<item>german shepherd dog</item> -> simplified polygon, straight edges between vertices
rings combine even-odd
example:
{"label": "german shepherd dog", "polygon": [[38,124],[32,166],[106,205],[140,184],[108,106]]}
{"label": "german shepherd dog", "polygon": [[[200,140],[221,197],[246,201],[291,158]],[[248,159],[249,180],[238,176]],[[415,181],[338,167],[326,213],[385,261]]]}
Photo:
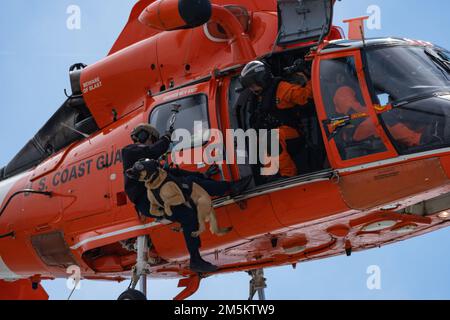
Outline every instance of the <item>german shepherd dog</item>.
{"label": "german shepherd dog", "polygon": [[[145,170],[140,173],[140,181],[144,182],[147,189],[147,193],[150,204],[150,214],[157,216],[163,216],[165,212],[168,216],[172,216],[172,207],[180,205],[185,205],[191,208],[191,202],[197,207],[191,209],[196,209],[198,217],[199,227],[198,231],[191,233],[192,237],[198,237],[205,231],[207,222],[209,222],[211,233],[220,236],[227,234],[232,230],[232,227],[223,228],[219,228],[218,225],[215,212],[212,204],[212,200],[210,196],[202,187],[195,183],[192,184],[192,191],[190,195],[190,199],[186,199],[185,195],[178,185],[178,184],[172,181],[166,181],[168,174],[163,168],[157,168],[155,172],[148,172]],[[156,189],[160,189],[160,197],[164,204],[160,204],[151,191]]]}

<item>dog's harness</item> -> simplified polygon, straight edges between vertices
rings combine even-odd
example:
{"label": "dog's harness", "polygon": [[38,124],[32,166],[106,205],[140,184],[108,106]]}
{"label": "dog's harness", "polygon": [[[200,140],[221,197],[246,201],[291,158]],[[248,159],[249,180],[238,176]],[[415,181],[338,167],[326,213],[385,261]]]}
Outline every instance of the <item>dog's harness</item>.
{"label": "dog's harness", "polygon": [[155,198],[163,208],[165,204],[161,196],[161,190],[166,183],[171,182],[175,183],[182,192],[186,201],[195,212],[197,211],[196,206],[191,196],[193,189],[193,183],[182,178],[175,177],[168,173],[166,179],[162,182],[158,188],[150,190]]}

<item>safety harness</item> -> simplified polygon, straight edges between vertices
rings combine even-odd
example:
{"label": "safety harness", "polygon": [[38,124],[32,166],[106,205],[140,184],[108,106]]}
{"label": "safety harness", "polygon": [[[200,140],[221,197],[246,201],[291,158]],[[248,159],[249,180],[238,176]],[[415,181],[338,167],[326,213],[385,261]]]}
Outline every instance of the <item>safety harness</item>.
{"label": "safety harness", "polygon": [[184,197],[186,201],[195,212],[197,211],[196,206],[194,202],[191,197],[193,189],[193,183],[181,177],[176,177],[172,175],[166,171],[167,175],[165,179],[160,185],[159,187],[154,189],[150,189],[151,192],[160,205],[164,208],[165,204],[161,196],[161,190],[165,184],[171,182],[175,183],[182,192]]}
{"label": "safety harness", "polygon": [[281,78],[274,78],[271,84],[267,88],[261,98],[257,101],[258,105],[256,109],[257,116],[256,122],[259,129],[275,129],[283,126],[287,126],[295,128],[299,128],[300,121],[299,118],[300,107],[296,107],[291,109],[278,109],[277,106],[279,102],[277,97],[277,93],[280,82],[285,81]]}

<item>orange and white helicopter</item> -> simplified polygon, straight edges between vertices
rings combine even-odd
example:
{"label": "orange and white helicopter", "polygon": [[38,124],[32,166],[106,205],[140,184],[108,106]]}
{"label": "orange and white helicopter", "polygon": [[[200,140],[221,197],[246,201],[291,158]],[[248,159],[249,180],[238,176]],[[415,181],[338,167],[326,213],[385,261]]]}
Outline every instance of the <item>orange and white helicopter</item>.
{"label": "orange and white helicopter", "polygon": [[[400,241],[450,226],[450,52],[426,42],[393,38],[365,39],[361,19],[350,20],[349,39],[344,39],[343,32],[332,24],[334,0],[156,0],[141,0],[134,5],[128,22],[106,58],[90,66],[75,64],[70,71],[72,94],[35,136],[0,173],[0,299],[48,299],[40,281],[67,277],[67,268],[77,266],[83,279],[120,281],[132,278],[133,289],[141,278],[179,278],[184,290],[175,299],[183,299],[195,293],[205,275],[193,274],[188,267],[188,254],[182,237],[168,221],[140,220],[124,191],[121,149],[130,143],[130,132],[138,123],[149,122],[163,131],[170,119],[173,104],[181,105],[175,126],[193,131],[193,121],[200,121],[209,129],[251,129],[249,95],[240,91],[239,74],[245,64],[254,59],[264,60],[276,76],[290,77],[299,61],[310,61],[315,102],[302,113],[301,123],[305,129],[305,142],[299,146],[299,176],[264,184],[259,183],[258,170],[252,165],[222,164],[217,178],[231,181],[254,174],[255,185],[240,196],[214,199],[219,225],[233,226],[233,230],[221,238],[207,232],[202,235],[202,256],[220,267],[216,274],[246,271],[252,275],[251,289],[263,295],[263,269],[360,251]],[[346,113],[336,106],[342,82],[350,89],[363,111]],[[141,281],[141,293],[130,289],[121,299],[142,299],[145,292],[145,281]],[[371,127],[373,134],[362,138],[353,133],[361,126]],[[188,170],[205,171],[209,167],[201,162],[183,167]],[[201,138],[191,149],[206,149],[212,141]],[[236,152],[248,157],[249,149]]]}

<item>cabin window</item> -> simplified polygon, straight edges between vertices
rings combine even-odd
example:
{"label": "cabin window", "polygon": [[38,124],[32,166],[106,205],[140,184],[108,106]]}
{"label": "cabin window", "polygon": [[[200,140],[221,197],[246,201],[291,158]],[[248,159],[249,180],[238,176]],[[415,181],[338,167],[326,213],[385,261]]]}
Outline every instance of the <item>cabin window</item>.
{"label": "cabin window", "polygon": [[368,50],[366,54],[368,67],[368,72],[372,85],[374,103],[383,106],[390,105],[386,112],[381,113],[380,117],[399,154],[407,154],[450,146],[450,63],[446,51],[440,48],[405,46],[391,46]]}
{"label": "cabin window", "polygon": [[[183,143],[183,148],[193,148],[201,146],[209,141],[209,134],[208,103],[206,95],[195,95],[158,106],[153,111],[150,116],[150,124],[156,127],[158,131],[162,134],[168,130],[174,107],[179,105],[179,112],[176,117],[175,125],[175,129],[184,129],[188,130],[191,136],[190,143],[184,146],[185,142],[181,141],[178,143]],[[174,140],[179,140],[175,135]]]}
{"label": "cabin window", "polygon": [[347,160],[370,155],[387,151],[379,135],[376,130],[376,126],[373,120],[368,113],[368,108],[363,98],[355,62],[354,55],[342,58],[322,60],[320,64],[320,81],[325,110],[328,118],[324,123],[329,139],[335,142],[342,160]]}

